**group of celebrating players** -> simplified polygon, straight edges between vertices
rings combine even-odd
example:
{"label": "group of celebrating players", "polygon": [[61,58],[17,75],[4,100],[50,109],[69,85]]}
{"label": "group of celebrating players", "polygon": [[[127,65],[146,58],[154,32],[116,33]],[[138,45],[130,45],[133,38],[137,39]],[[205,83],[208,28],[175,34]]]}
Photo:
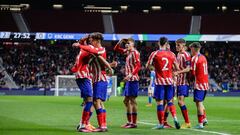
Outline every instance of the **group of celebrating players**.
{"label": "group of celebrating players", "polygon": [[[190,46],[192,57],[186,50],[186,42],[183,38],[176,41],[176,48],[178,52],[177,58],[174,53],[170,51],[170,46],[167,37],[161,37],[158,42],[159,49],[150,54],[146,67],[151,70],[151,85],[149,88],[149,94],[155,98],[157,105],[157,117],[159,122],[154,129],[162,129],[171,127],[167,122],[168,110],[171,113],[173,118],[176,129],[185,128],[190,128],[191,124],[188,115],[188,111],[183,99],[188,96],[189,86],[190,80],[194,80],[194,101],[196,105],[198,113],[198,125],[195,127],[202,130],[207,123],[205,108],[203,104],[208,88],[208,80],[207,61],[204,55],[200,54],[201,45],[197,42],[192,43]],[[86,36],[78,42],[73,44],[73,47],[80,48],[79,54],[77,55],[75,64],[72,68],[72,72],[74,72],[76,76],[76,81],[81,91],[81,96],[84,100],[84,108],[82,113],[82,117],[77,128],[77,131],[82,132],[106,132],[107,131],[106,111],[104,105],[107,95],[107,74],[113,74],[113,69],[111,68],[117,66],[116,60],[111,63],[107,62],[106,57],[106,50],[102,45],[103,37],[101,33],[96,32]],[[114,51],[126,55],[125,72],[126,75],[124,79],[125,83],[124,94],[125,97],[123,102],[126,108],[127,123],[121,126],[123,128],[137,128],[137,104],[136,99],[138,95],[139,85],[139,78],[138,73],[141,67],[140,54],[135,47],[134,40],[135,39],[130,38],[126,39],[122,39],[114,46]],[[178,103],[181,109],[185,122],[185,123],[180,126],[176,113],[176,108],[173,101],[173,98],[175,94],[175,84],[177,89]],[[98,125],[98,129],[92,126],[89,121],[94,109],[96,110]],[[121,45],[125,45],[125,48],[122,48]]]}

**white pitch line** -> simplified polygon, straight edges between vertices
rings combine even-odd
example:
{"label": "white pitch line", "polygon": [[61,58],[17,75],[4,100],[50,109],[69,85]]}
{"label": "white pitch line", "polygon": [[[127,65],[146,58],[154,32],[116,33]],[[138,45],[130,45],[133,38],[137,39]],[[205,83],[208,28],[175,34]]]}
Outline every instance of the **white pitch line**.
{"label": "white pitch line", "polygon": [[[224,133],[212,131],[203,130],[195,129],[190,129],[192,128],[186,130],[198,131],[199,132],[209,133],[221,135],[232,135],[230,134]],[[157,124],[146,122],[138,121],[138,123],[148,125],[155,125]]]}

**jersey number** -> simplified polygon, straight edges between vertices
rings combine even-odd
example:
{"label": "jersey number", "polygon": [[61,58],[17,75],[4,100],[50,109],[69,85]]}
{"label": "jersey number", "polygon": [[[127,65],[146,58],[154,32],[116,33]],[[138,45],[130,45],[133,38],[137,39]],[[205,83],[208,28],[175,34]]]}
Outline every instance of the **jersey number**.
{"label": "jersey number", "polygon": [[168,70],[168,66],[167,68],[169,62],[167,58],[163,57],[162,60],[163,61],[165,61],[165,65],[163,67],[162,71],[164,71]]}
{"label": "jersey number", "polygon": [[208,74],[207,65],[205,62],[203,65],[204,71],[204,75],[207,75]]}

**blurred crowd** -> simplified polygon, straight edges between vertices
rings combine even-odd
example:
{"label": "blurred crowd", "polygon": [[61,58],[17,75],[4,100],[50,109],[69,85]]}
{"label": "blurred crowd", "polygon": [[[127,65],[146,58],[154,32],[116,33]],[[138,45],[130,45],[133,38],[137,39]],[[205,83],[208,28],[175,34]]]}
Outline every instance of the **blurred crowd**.
{"label": "blurred crowd", "polygon": [[78,51],[74,51],[70,46],[64,46],[52,45],[44,43],[39,42],[38,44],[29,45],[7,46],[1,46],[4,48],[0,54],[3,60],[3,65],[5,69],[12,77],[16,84],[23,88],[31,88],[38,87],[49,88],[54,87],[55,76],[60,74],[65,75],[71,74],[70,70],[69,70],[72,65],[76,55]]}
{"label": "blurred crowd", "polygon": [[[77,56],[79,50],[71,47],[72,42],[66,42],[59,44],[58,43],[52,44],[51,43],[42,41],[28,45],[2,45],[0,49],[0,56],[3,61],[3,65],[5,69],[12,77],[16,84],[23,88],[32,88],[37,87],[50,88],[55,87],[55,75],[67,75],[72,74],[70,70],[75,61],[75,57]],[[224,90],[236,90],[240,89],[240,56],[239,58],[240,46],[236,43],[228,43],[218,42],[210,43],[206,42],[208,43],[203,43],[203,47],[201,51],[208,59],[209,69],[210,78],[214,79],[219,86]],[[136,47],[139,51],[141,55],[141,69],[139,75],[141,76],[140,85],[141,88],[146,88],[149,84],[149,70],[145,68],[145,63],[146,63],[151,52],[158,49],[157,43],[136,42]],[[115,73],[118,77],[118,83],[123,79],[125,71],[124,67],[125,63],[125,57],[121,55],[117,54],[113,51],[113,47],[116,42],[110,42],[106,47],[108,54],[108,61],[110,62],[114,60],[118,61],[118,66],[115,70]],[[171,45],[171,49],[176,53],[174,43],[170,43]]]}

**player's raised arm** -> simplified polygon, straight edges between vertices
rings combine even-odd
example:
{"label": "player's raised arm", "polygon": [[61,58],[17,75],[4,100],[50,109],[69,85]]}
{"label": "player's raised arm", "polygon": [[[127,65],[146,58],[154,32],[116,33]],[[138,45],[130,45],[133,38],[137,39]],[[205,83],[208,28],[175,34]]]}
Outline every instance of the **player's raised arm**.
{"label": "player's raised arm", "polygon": [[81,45],[87,45],[87,41],[89,40],[89,35],[87,35],[85,36],[79,40],[79,41],[72,44],[73,47],[79,47]]}
{"label": "player's raised arm", "polygon": [[126,42],[126,39],[122,39],[115,45],[114,50],[115,51],[116,51],[122,54],[126,53],[125,52],[125,49],[121,48],[120,46],[121,44]]}
{"label": "player's raised arm", "polygon": [[86,51],[93,54],[98,55],[100,55],[104,53],[105,52],[105,48],[102,49],[96,48],[91,45],[85,46],[87,45],[81,45],[80,43],[79,47],[85,51]]}

